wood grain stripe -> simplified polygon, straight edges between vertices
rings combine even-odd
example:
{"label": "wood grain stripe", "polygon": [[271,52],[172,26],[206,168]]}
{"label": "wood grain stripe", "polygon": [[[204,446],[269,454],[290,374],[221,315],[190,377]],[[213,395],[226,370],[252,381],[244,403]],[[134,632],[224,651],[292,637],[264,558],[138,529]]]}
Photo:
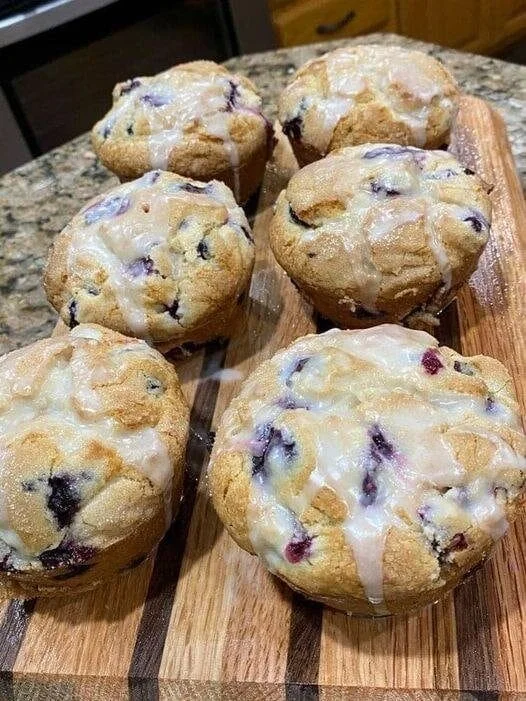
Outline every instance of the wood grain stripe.
{"label": "wood grain stripe", "polygon": [[317,684],[309,684],[287,683],[286,686],[286,701],[319,701],[319,688]]}
{"label": "wood grain stripe", "polygon": [[190,432],[186,453],[186,468],[181,506],[175,520],[158,549],[129,670],[130,697],[132,701],[147,701],[158,697],[158,674],[183,557],[201,471],[208,458],[208,445],[203,436],[210,430],[220,382],[212,376],[223,368],[226,355],[226,345],[223,341],[207,345],[201,371],[201,380],[196,391],[190,417]]}
{"label": "wood grain stripe", "polygon": [[[496,657],[498,653],[492,635],[490,593],[492,586],[490,567],[486,566],[455,590],[454,596],[459,682],[461,689],[484,694],[500,688]],[[450,305],[441,324],[439,340],[458,351],[469,355],[479,350],[478,344],[473,345],[470,339],[473,335],[466,320],[476,318],[470,311],[471,304],[478,302],[479,292],[472,282],[461,290],[459,296],[462,305],[463,319],[459,319],[457,303]],[[484,167],[480,155],[481,144],[473,138],[473,132],[460,121],[454,146],[457,156],[463,165],[474,170],[489,183],[497,186],[493,193],[492,200],[495,217],[502,205],[499,190],[499,179],[493,169]],[[485,276],[493,283],[490,294],[500,300],[500,307],[506,304],[507,290],[501,273],[494,269],[493,274]],[[497,266],[499,258],[499,228],[502,216],[497,218],[497,229],[493,227],[487,249],[497,248],[491,257],[492,264]],[[479,270],[487,266],[487,250],[480,262]],[[493,120],[492,111],[486,111],[483,118]],[[483,335],[483,330],[477,323],[477,334]],[[488,354],[493,352],[489,347],[482,350]],[[475,273],[474,280],[481,274]]]}
{"label": "wood grain stripe", "polygon": [[13,668],[26,633],[30,618],[35,606],[35,600],[11,600],[7,607],[0,626],[0,699],[7,701],[15,698],[13,687]]}
{"label": "wood grain stripe", "polygon": [[457,633],[457,649],[460,685],[462,689],[482,690],[491,692],[500,687],[496,670],[495,649],[491,634],[491,624],[486,594],[489,570],[487,566],[456,589],[454,594],[456,627]]}
{"label": "wood grain stripe", "polygon": [[[485,690],[499,689],[494,647],[492,639],[488,602],[486,595],[489,583],[487,582],[488,568],[479,571],[454,591],[455,619],[457,638],[457,647],[459,682],[462,689]],[[456,299],[442,314],[440,327],[438,327],[436,335],[439,341],[457,351],[462,352],[458,307]]]}
{"label": "wood grain stripe", "polygon": [[296,593],[292,596],[292,606],[286,672],[285,676],[287,701],[317,701],[319,697],[317,682],[318,680],[323,609],[322,605],[308,600]]}
{"label": "wood grain stripe", "polygon": [[[461,324],[463,352],[469,355],[481,353],[493,356],[505,364],[514,380],[523,417],[526,413],[526,397],[524,379],[524,367],[526,363],[526,326],[525,322],[526,278],[524,274],[526,243],[526,209],[524,197],[509,151],[504,125],[501,117],[493,110],[471,98],[468,103],[471,110],[461,110],[457,146],[461,160],[477,171],[485,181],[492,184],[493,222],[489,242],[469,285],[464,287],[459,296],[462,311]],[[523,589],[524,559],[522,541],[524,522],[523,517],[510,530],[477,581],[468,585],[476,588],[476,595],[484,597],[487,605],[479,625],[484,625],[485,643],[492,655],[490,670],[482,667],[487,658],[468,659],[462,681],[466,689],[495,691],[502,689],[524,693],[526,686],[524,655],[526,635]],[[479,136],[488,133],[498,135],[498,145],[493,141]],[[475,607],[478,602],[476,598],[468,604]],[[470,651],[466,640],[466,657]],[[482,673],[483,684],[478,683]]]}

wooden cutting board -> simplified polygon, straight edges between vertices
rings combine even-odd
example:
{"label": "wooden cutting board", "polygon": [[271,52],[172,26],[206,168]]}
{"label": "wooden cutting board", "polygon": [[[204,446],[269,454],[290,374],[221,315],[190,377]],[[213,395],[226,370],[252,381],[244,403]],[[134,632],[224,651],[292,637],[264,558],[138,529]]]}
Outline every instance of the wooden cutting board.
{"label": "wooden cutting board", "polygon": [[[526,536],[524,519],[513,527],[486,566],[446,599],[414,616],[379,620],[354,619],[303,599],[265,571],[258,561],[237,547],[222,528],[209,503],[204,475],[209,455],[208,431],[213,430],[243,377],[265,359],[297,337],[322,327],[274,261],[266,240],[273,202],[296,166],[289,147],[282,139],[267,170],[254,221],[257,255],[246,325],[227,343],[216,343],[182,361],[175,362],[192,408],[192,429],[187,450],[188,466],[181,509],[169,533],[150,560],[95,591],[71,600],[12,601],[0,607],[0,699],[120,700],[191,699],[314,701],[340,699],[473,699],[526,698]],[[439,339],[468,355],[484,352],[502,360],[511,371],[524,410],[524,373],[526,353],[524,260],[526,236],[526,210],[502,120],[488,105],[475,98],[464,98],[453,143],[461,162],[493,185],[494,220],[491,238],[475,275],[444,314]]]}

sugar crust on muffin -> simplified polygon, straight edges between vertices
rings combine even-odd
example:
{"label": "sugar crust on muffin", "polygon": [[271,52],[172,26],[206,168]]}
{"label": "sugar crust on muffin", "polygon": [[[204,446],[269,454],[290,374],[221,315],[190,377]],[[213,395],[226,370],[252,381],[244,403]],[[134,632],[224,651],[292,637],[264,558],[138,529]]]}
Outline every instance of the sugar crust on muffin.
{"label": "sugar crust on muffin", "polygon": [[300,338],[255,370],[222,417],[214,447],[209,474],[213,503],[226,528],[241,547],[258,555],[269,569],[305,595],[345,610],[367,614],[401,613],[431,602],[457,584],[471,569],[484,560],[521,509],[524,494],[526,443],[509,374],[497,360],[483,356],[465,358],[423,332],[384,324],[367,330],[330,332]]}

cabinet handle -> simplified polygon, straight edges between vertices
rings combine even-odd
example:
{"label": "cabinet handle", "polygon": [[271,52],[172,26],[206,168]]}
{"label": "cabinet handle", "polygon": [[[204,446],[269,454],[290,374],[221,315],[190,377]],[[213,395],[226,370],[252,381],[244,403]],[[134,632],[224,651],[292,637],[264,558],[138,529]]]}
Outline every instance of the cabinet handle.
{"label": "cabinet handle", "polygon": [[332,34],[337,32],[343,28],[355,18],[356,14],[355,12],[351,10],[343,17],[339,20],[333,23],[329,24],[322,24],[316,27],[316,32],[321,35]]}

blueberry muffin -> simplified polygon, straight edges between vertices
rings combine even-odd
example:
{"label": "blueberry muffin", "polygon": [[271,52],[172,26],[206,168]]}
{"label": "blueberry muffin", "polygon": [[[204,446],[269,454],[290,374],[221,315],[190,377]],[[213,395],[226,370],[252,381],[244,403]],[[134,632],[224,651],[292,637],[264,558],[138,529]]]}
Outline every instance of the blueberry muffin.
{"label": "blueberry muffin", "polygon": [[441,63],[432,57],[417,51],[397,47],[374,45],[364,45],[337,49],[311,61],[302,66],[281,95],[279,102],[279,120],[301,166],[318,159],[334,149],[371,142],[388,142],[427,148],[437,148],[449,142],[450,131],[458,108],[459,89],[454,79]]}
{"label": "blueberry muffin", "polygon": [[457,289],[472,273],[488,239],[491,216],[491,205],[486,186],[471,170],[462,167],[452,155],[443,151],[427,151],[411,147],[387,144],[367,144],[338,150],[298,171],[278,198],[270,235],[270,244],[279,263],[321,314],[345,327],[363,327],[382,322],[397,322],[407,318],[408,324],[437,323],[435,316],[453,297]]}
{"label": "blueberry muffin", "polygon": [[259,187],[274,141],[272,126],[262,112],[262,102],[253,84],[245,77],[229,73],[225,68],[209,61],[197,61],[176,66],[155,76],[134,78],[116,85],[113,91],[113,107],[94,127],[92,133],[93,146],[102,163],[123,180],[135,178],[152,169],[169,170],[190,178],[207,181],[213,179],[221,180],[234,190],[238,202],[243,202]]}
{"label": "blueberry muffin", "polygon": [[210,475],[211,495],[218,514],[237,544],[260,557],[265,566],[302,594],[334,607],[359,614],[384,615],[405,612],[437,600],[486,557],[521,509],[524,497],[526,440],[522,431],[510,376],[499,362],[486,356],[463,357],[426,333],[390,324],[352,332],[337,330],[301,338],[263,364],[245,381],[239,394],[222,417],[211,460]]}
{"label": "blueberry muffin", "polygon": [[254,245],[249,225],[242,210],[236,203],[230,190],[221,182],[200,183],[171,173],[153,171],[134,181],[118,186],[89,202],[54,240],[44,274],[44,285],[50,302],[70,328],[81,322],[98,323],[122,333],[169,346],[178,346],[188,342],[202,343],[220,335],[228,335],[232,317],[239,311],[238,303],[249,283],[254,260]]}
{"label": "blueberry muffin", "polygon": [[0,358],[0,438],[2,457],[2,481],[0,487],[0,596],[21,598],[72,593],[95,587],[101,580],[133,566],[144,560],[164,534],[180,499],[185,444],[189,418],[187,406],[174,369],[161,355],[146,344],[95,325],[81,325],[59,337],[42,340]]}

